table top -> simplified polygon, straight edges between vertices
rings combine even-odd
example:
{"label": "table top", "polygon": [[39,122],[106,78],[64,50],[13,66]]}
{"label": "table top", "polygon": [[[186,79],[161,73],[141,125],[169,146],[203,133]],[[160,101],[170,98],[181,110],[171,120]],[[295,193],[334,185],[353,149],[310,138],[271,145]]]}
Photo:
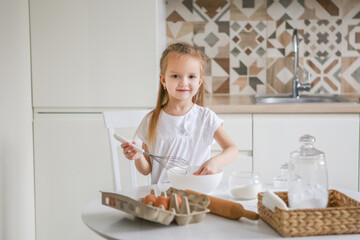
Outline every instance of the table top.
{"label": "table top", "polygon": [[[174,222],[169,225],[163,225],[142,219],[113,208],[108,207],[101,204],[101,193],[98,199],[93,200],[83,208],[82,215],[83,222],[92,230],[101,236],[107,239],[198,239],[259,239],[287,239],[282,237],[273,229],[262,220],[253,221],[243,218],[236,220],[232,220],[212,214],[207,214],[203,221],[182,226],[179,226]],[[144,186],[119,193],[136,199],[147,195],[151,189],[155,189],[157,195],[166,190],[171,186],[166,184],[164,185],[158,185]],[[333,235],[287,238],[292,239],[312,240],[317,239],[360,239],[360,234],[347,234],[343,235]],[[232,200],[228,194],[225,186],[221,182],[220,186],[211,195],[227,199]],[[253,211],[257,211],[257,200],[251,200],[249,201],[235,201],[242,204],[247,209]],[[344,189],[336,189],[351,197],[360,201],[360,193]]]}

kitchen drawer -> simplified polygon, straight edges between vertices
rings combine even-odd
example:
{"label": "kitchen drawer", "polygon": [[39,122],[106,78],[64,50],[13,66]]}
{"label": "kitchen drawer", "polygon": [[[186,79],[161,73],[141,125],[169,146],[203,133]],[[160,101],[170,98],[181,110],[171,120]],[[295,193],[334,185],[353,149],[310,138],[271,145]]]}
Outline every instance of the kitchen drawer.
{"label": "kitchen drawer", "polygon": [[[240,151],[252,151],[252,114],[218,114],[219,117],[224,120],[224,129],[229,135],[232,139]],[[221,147],[216,143],[212,146],[212,150],[221,150]]]}

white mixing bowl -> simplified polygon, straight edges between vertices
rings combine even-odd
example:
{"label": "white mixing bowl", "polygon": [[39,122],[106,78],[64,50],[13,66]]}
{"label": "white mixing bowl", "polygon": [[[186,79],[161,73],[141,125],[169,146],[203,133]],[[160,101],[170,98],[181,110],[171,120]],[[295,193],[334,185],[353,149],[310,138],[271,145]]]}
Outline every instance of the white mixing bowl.
{"label": "white mixing bowl", "polygon": [[188,174],[184,175],[181,175],[175,174],[169,171],[167,173],[168,178],[170,182],[173,187],[178,189],[187,190],[187,189],[196,191],[205,194],[209,193],[215,190],[220,183],[223,176],[223,172],[221,169],[221,172],[215,174],[205,175],[194,175],[192,174],[198,170],[200,166],[191,166],[191,170]]}

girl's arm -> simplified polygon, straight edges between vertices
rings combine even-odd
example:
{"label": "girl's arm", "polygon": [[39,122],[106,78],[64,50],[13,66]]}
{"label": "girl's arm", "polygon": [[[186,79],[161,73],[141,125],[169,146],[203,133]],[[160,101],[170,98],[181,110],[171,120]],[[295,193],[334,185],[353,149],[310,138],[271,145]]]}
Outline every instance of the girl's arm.
{"label": "girl's arm", "polygon": [[[130,160],[134,160],[135,161],[135,165],[137,169],[140,173],[144,175],[148,175],[152,170],[152,166],[149,158],[140,153],[135,150],[135,148],[128,143],[124,143],[120,146],[123,148],[123,152],[126,158]],[[148,152],[148,148],[146,144],[145,145],[143,142],[142,147],[146,152]],[[135,142],[132,143],[135,144]]]}
{"label": "girl's arm", "polygon": [[236,146],[224,129],[222,125],[220,125],[214,134],[214,138],[221,147],[223,151],[217,155],[213,156],[202,165],[197,172],[193,173],[196,175],[200,175],[213,174],[219,172],[220,168],[234,161],[238,156],[238,150]]}

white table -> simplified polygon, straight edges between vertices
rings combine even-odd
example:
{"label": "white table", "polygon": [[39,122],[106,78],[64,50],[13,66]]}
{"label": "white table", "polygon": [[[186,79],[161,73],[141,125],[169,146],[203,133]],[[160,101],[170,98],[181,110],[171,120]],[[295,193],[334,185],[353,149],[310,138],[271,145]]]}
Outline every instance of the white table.
{"label": "white table", "polygon": [[[208,213],[202,222],[179,226],[175,222],[167,226],[141,219],[115,209],[105,206],[101,204],[101,194],[99,198],[89,203],[82,211],[82,220],[89,228],[101,236],[107,239],[162,239],[166,240],[171,239],[246,239],[300,239],[304,240],[323,239],[360,239],[360,234],[332,235],[304,237],[287,238],[283,238],[273,229],[261,220],[253,221],[243,218],[236,220],[231,220]],[[122,191],[121,194],[134,198],[139,198],[148,194],[151,188],[155,189],[158,194],[168,189],[170,185],[153,185],[140,187],[129,191]],[[227,183],[222,183],[216,191],[212,195],[219,197],[230,199],[226,191],[226,186],[221,186]],[[239,202],[248,210],[256,211],[256,199],[249,201],[243,201]],[[355,199],[360,201],[360,193],[343,189],[338,190]]]}

